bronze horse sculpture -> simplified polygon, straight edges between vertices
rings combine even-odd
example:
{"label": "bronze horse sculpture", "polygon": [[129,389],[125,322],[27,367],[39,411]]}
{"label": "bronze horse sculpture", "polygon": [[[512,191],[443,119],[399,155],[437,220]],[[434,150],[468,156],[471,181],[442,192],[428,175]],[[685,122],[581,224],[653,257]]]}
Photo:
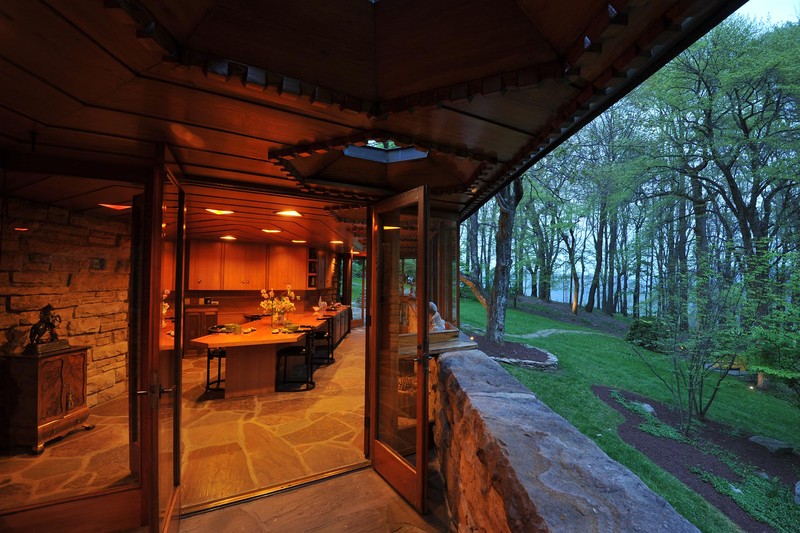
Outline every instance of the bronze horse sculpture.
{"label": "bronze horse sculpture", "polygon": [[58,341],[58,336],[56,329],[61,322],[61,317],[54,312],[52,304],[48,304],[40,310],[39,317],[39,321],[31,327],[29,339],[31,344],[37,345],[54,342]]}

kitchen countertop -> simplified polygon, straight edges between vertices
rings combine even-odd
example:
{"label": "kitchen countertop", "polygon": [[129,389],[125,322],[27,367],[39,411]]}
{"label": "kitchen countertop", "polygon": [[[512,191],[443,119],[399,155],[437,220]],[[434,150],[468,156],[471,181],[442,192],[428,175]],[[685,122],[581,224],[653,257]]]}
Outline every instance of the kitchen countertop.
{"label": "kitchen countertop", "polygon": [[[244,346],[287,343],[289,344],[297,342],[306,334],[303,330],[293,333],[284,332],[273,334],[270,316],[257,320],[251,321],[241,325],[243,331],[249,328],[256,328],[253,332],[240,334],[228,333],[213,333],[190,340],[192,343],[213,348],[221,348],[237,346]],[[290,313],[288,321],[303,326],[310,326],[315,329],[325,326],[325,321],[348,309],[347,307],[343,307],[335,312],[323,312],[319,313],[309,312],[300,312]]]}

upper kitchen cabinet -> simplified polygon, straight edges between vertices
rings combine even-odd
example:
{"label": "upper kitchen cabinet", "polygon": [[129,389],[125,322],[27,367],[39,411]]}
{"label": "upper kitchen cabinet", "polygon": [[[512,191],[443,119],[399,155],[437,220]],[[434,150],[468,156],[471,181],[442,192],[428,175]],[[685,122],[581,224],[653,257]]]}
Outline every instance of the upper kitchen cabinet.
{"label": "upper kitchen cabinet", "polygon": [[319,254],[317,248],[308,248],[307,280],[307,287],[310,289],[319,288],[323,288],[319,282],[322,278],[318,276],[319,272],[319,263],[318,258]]}
{"label": "upper kitchen cabinet", "polygon": [[255,243],[225,243],[222,270],[222,290],[259,290],[267,287],[267,248],[265,244]]}
{"label": "upper kitchen cabinet", "polygon": [[194,240],[189,243],[189,273],[187,290],[219,290],[222,286],[222,277],[223,243],[215,241],[206,241]]}
{"label": "upper kitchen cabinet", "polygon": [[291,283],[293,289],[299,289],[303,290],[308,289],[307,269],[308,267],[308,251],[306,247],[280,246],[276,245],[269,248],[268,288],[272,288],[278,292],[283,292],[287,283]]}

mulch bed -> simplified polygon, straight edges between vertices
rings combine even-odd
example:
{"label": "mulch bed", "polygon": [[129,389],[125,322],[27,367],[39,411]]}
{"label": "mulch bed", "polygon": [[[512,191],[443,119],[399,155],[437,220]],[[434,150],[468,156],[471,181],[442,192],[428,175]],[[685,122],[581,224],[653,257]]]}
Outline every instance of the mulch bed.
{"label": "mulch bed", "polygon": [[[624,407],[609,394],[613,389],[593,385],[592,389],[596,395],[625,417],[625,422],[616,429],[623,440],[647,456],[661,468],[673,475],[716,507],[744,530],[750,532],[773,532],[773,528],[755,520],[746,513],[729,497],[718,493],[711,484],[701,481],[690,469],[695,466],[736,483],[740,480],[727,466],[714,456],[704,453],[694,446],[667,438],[657,437],[639,430],[637,426],[644,420],[641,416]],[[749,441],[750,435],[735,435],[731,428],[707,420],[703,430],[692,437],[705,440],[734,453],[771,477],[776,477],[791,490],[800,477],[800,457],[796,454],[774,454],[765,448]],[[657,416],[660,420],[676,427],[680,424],[680,415],[665,405],[627,391],[619,391],[626,400],[647,403],[654,407]]]}
{"label": "mulch bed", "polygon": [[510,342],[506,341],[501,345],[491,341],[480,335],[473,335],[473,339],[477,344],[479,350],[492,357],[499,357],[540,362],[546,362],[548,357],[546,353],[538,349],[522,343]]}

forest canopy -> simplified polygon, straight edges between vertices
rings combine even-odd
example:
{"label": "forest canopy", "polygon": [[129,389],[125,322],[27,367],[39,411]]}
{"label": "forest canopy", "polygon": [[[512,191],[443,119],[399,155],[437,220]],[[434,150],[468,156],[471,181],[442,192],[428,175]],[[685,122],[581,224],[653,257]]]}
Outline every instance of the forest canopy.
{"label": "forest canopy", "polygon": [[[573,312],[602,312],[659,321],[665,336],[684,342],[691,336],[711,335],[704,352],[748,353],[754,364],[791,373],[798,370],[800,301],[800,156],[800,24],[792,23],[770,28],[735,15],[715,28],[635,90],[541,160],[522,177],[522,195],[516,208],[508,258],[497,256],[504,205],[490,201],[462,225],[462,278],[489,294],[494,289],[505,289],[495,281],[495,266],[509,267],[507,294],[570,302]],[[780,347],[765,345],[780,331]],[[493,310],[494,319],[502,321],[506,310]],[[775,352],[795,354],[778,362]]]}

